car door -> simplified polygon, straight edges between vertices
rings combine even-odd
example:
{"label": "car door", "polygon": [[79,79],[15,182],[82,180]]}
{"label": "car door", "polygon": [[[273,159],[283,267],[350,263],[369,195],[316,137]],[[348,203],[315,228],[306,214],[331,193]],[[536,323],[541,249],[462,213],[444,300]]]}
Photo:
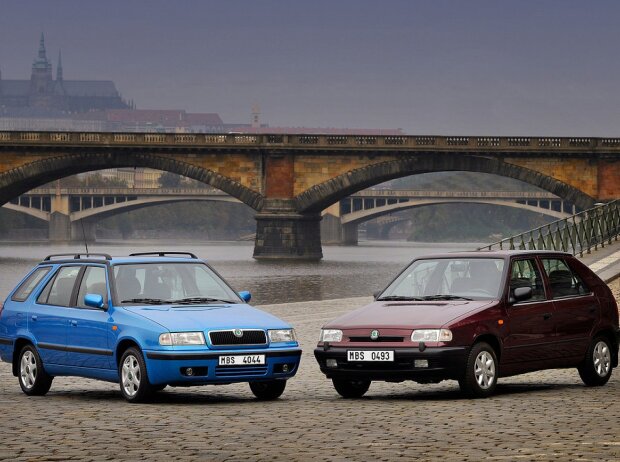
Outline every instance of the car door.
{"label": "car door", "polygon": [[81,267],[68,265],[59,268],[32,305],[28,317],[28,329],[35,339],[39,353],[44,364],[67,365],[66,349],[69,320],[74,310],[70,307],[77,278],[80,273]]}
{"label": "car door", "polygon": [[[108,369],[112,367],[112,350],[110,346],[110,339],[112,324],[107,309],[109,297],[107,275],[107,270],[105,266],[95,265],[88,265],[83,268],[79,280],[79,288],[73,303],[72,314],[68,322],[67,355],[67,364],[76,367]],[[102,296],[104,301],[104,308],[96,308],[85,306],[84,297],[88,294],[98,294]]]}
{"label": "car door", "polygon": [[541,258],[542,265],[548,279],[551,297],[555,308],[557,343],[558,356],[562,358],[584,357],[589,344],[592,331],[600,316],[600,309],[597,299],[579,275],[571,269],[568,263],[564,258],[557,257]]}
{"label": "car door", "polygon": [[509,274],[509,299],[513,294],[514,290],[519,287],[532,287],[532,297],[526,300],[512,303],[507,307],[508,323],[508,334],[504,341],[503,363],[520,363],[523,369],[542,367],[541,362],[549,361],[554,358],[555,325],[553,303],[547,296],[541,271],[535,257],[512,259]]}

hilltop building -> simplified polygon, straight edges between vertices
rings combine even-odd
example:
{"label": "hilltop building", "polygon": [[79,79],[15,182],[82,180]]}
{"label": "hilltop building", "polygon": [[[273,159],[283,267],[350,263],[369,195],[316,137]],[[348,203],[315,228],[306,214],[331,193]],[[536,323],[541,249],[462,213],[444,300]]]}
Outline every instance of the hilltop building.
{"label": "hilltop building", "polygon": [[38,54],[32,65],[31,76],[29,80],[4,80],[0,73],[0,114],[18,117],[28,117],[47,116],[66,113],[77,113],[95,110],[120,109],[131,109],[131,104],[123,100],[116,88],[114,82],[106,80],[64,80],[61,55],[59,51],[55,80],[53,76],[52,64],[47,56],[44,37],[42,33],[40,40]]}

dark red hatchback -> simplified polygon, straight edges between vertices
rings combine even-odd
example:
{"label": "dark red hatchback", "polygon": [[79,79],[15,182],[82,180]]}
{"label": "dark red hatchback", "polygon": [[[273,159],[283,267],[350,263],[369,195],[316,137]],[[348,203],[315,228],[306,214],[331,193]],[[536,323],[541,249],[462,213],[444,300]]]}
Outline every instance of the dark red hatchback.
{"label": "dark red hatchback", "polygon": [[322,329],[315,355],[322,372],[331,379],[337,392],[346,399],[364,396],[372,381],[395,381],[413,380],[422,383],[436,383],[446,379],[458,380],[462,391],[472,397],[486,397],[494,392],[498,378],[544,369],[576,367],[584,383],[590,386],[605,385],[618,363],[619,326],[617,305],[609,288],[588,268],[570,254],[538,251],[500,251],[459,253],[419,257],[403,270],[372,303],[327,323]]}

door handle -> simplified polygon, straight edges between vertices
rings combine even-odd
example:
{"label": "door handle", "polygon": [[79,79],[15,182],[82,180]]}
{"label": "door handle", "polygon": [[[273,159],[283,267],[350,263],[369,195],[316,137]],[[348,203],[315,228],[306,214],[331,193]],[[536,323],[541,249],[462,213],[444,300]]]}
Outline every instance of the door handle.
{"label": "door handle", "polygon": [[548,320],[552,317],[552,313],[547,313],[543,314],[543,320]]}
{"label": "door handle", "polygon": [[37,320],[37,316],[36,315],[32,315],[31,317],[32,321],[36,321]]}
{"label": "door handle", "polygon": [[77,324],[78,324],[76,320],[72,320],[70,322],[72,327],[73,326],[77,326]]}

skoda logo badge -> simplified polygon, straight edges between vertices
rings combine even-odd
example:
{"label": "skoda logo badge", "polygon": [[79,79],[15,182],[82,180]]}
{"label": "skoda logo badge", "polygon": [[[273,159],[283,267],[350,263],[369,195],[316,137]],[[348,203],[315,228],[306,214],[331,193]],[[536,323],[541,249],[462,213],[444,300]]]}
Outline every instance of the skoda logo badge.
{"label": "skoda logo badge", "polygon": [[379,337],[379,331],[377,330],[372,330],[370,334],[370,339],[373,340],[377,340]]}
{"label": "skoda logo badge", "polygon": [[233,333],[234,333],[235,336],[239,338],[243,336],[243,331],[240,329],[234,329]]}

